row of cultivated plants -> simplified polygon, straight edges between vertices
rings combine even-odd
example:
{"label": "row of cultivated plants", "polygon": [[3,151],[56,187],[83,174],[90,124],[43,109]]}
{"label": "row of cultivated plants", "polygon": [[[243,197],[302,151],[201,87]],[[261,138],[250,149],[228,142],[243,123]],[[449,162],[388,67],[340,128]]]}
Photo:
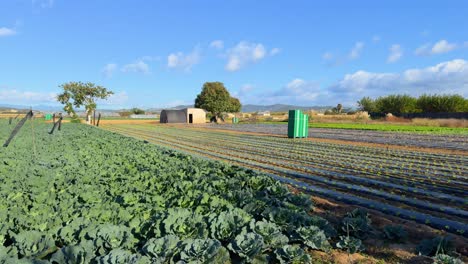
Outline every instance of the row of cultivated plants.
{"label": "row of cultivated plants", "polygon": [[[325,251],[331,249],[330,239],[335,232],[325,219],[308,214],[312,209],[310,196],[293,194],[283,185],[267,176],[221,163],[199,159],[87,126],[76,124],[66,124],[61,131],[52,135],[48,134],[49,125],[36,123],[34,127],[35,145],[30,130],[21,130],[10,146],[0,153],[0,172],[2,179],[0,214],[0,263],[231,263],[310,263],[310,255],[305,252],[312,249]],[[7,137],[9,128],[1,125],[0,136]],[[33,143],[36,151],[32,153]]]}
{"label": "row of cultivated plants", "polygon": [[[87,126],[76,124],[66,124],[59,133],[48,135],[49,125],[36,123],[34,127],[34,142],[30,130],[22,130],[11,144],[0,153],[1,198],[0,213],[0,263],[311,263],[309,250],[328,251],[336,247],[351,252],[362,250],[360,232],[354,230],[355,220],[347,220],[346,230],[341,226],[332,226],[324,219],[311,214],[313,206],[309,196],[293,194],[288,188],[269,177],[247,170],[217,162],[203,160]],[[9,129],[0,121],[0,137],[7,137]],[[347,217],[353,219],[366,214],[359,212]]]}
{"label": "row of cultivated plants", "polygon": [[[379,237],[389,243],[405,243],[408,238],[408,233],[405,228],[400,225],[388,225],[383,228],[383,230],[377,230],[372,227],[370,214],[364,210],[360,209],[356,209],[347,213],[341,222],[341,234],[340,239],[336,246],[341,249],[345,250],[350,253],[365,251],[365,247],[362,242],[362,240],[370,237]],[[458,258],[459,254],[455,250],[453,238],[449,236],[443,237],[436,237],[432,239],[423,239],[416,248],[416,254],[432,257],[434,263],[439,264],[463,264],[462,260]]]}

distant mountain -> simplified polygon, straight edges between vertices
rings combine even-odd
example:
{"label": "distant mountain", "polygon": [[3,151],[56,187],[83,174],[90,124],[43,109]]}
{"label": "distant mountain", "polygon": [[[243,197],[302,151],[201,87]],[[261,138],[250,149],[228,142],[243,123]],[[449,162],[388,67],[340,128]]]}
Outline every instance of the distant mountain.
{"label": "distant mountain", "polygon": [[[332,106],[299,106],[282,104],[266,105],[258,105],[246,104],[248,105],[243,105],[241,111],[244,112],[257,112],[261,111],[280,112],[285,112],[289,110],[297,109],[304,110],[312,110],[324,112],[325,110],[333,108]],[[158,113],[164,109],[177,110],[181,109],[195,107],[192,105],[178,105],[178,106],[167,108],[153,108],[147,109],[145,111]]]}
{"label": "distant mountain", "polygon": [[302,110],[307,110],[324,111],[328,109],[333,108],[332,106],[303,106],[287,105],[283,104],[265,105],[256,105],[248,104],[242,106],[242,112],[256,112],[260,111],[281,112],[286,112],[286,111],[295,109]]}
{"label": "distant mountain", "polygon": [[[2,111],[9,110],[28,110],[32,108],[32,109],[36,111],[47,112],[62,112],[64,111],[62,106],[39,105],[30,106],[20,105],[4,104],[0,104],[0,110],[4,110]],[[107,109],[99,109],[98,107],[97,112],[118,112],[123,110]],[[77,109],[77,112],[84,111],[81,109]]]}
{"label": "distant mountain", "polygon": [[63,108],[59,106],[41,105],[36,105],[32,106],[20,105],[4,104],[0,104],[0,108],[5,109],[24,110],[28,110],[32,108],[33,110],[46,112],[63,111],[62,109]]}

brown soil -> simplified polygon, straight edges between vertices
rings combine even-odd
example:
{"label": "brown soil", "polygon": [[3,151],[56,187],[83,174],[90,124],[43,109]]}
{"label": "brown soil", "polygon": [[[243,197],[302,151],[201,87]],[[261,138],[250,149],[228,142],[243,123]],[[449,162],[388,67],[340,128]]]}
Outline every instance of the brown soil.
{"label": "brown soil", "polygon": [[[370,213],[373,227],[375,229],[368,239],[362,241],[366,247],[365,253],[367,257],[363,259],[364,254],[352,254],[348,260],[348,253],[336,250],[330,255],[324,255],[324,260],[328,260],[332,263],[379,263],[378,260],[384,259],[386,263],[432,263],[431,258],[416,255],[416,246],[424,239],[430,239],[439,236],[450,235],[453,239],[457,252],[461,254],[464,261],[468,262],[468,250],[465,245],[468,245],[468,239],[463,237],[437,230],[425,225],[419,224],[412,221],[402,219],[397,217],[386,215],[378,211],[362,208]],[[315,206],[314,213],[326,219],[335,226],[339,224],[341,220],[346,213],[356,208],[361,208],[358,206],[352,206],[320,197],[312,196]],[[408,239],[402,244],[386,242],[382,237],[382,230],[387,225],[401,225],[408,231]],[[300,192],[296,189],[290,187],[295,192]]]}

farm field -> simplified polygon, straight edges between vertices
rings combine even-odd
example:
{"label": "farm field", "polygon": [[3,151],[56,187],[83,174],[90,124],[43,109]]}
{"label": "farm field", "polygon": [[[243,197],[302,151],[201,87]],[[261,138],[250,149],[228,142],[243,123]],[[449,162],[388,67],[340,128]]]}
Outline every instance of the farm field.
{"label": "farm field", "polygon": [[[0,149],[1,202],[0,209],[0,263],[239,263],[255,261],[259,263],[291,262],[306,263],[310,262],[310,249],[329,251],[336,230],[325,220],[310,213],[313,205],[308,195],[294,194],[284,185],[268,176],[227,164],[194,157],[87,125],[65,123],[60,130],[49,136],[50,124],[35,121],[27,123],[8,147]],[[0,138],[7,138],[14,126],[0,119]]]}
{"label": "farm field", "polygon": [[428,153],[415,151],[325,143],[308,140],[291,140],[284,137],[221,131],[205,127],[191,126],[135,125],[111,125],[102,128],[119,133],[199,155],[222,160],[271,174],[274,178],[308,192],[349,204],[353,204],[380,211],[386,214],[408,219],[459,235],[468,236],[468,180],[468,155],[458,155],[438,153]]}
{"label": "farm field", "polygon": [[[451,134],[445,135],[422,133],[408,133],[381,131],[349,129],[319,128],[314,128],[312,123],[309,129],[309,137],[337,140],[342,140],[360,142],[384,144],[418,147],[457,150],[468,150],[468,134]],[[198,126],[204,127],[245,132],[263,133],[277,135],[287,135],[287,124],[227,124],[217,125],[207,124]]]}
{"label": "farm field", "polygon": [[[320,122],[312,121],[309,125],[310,128],[325,128],[342,129],[363,130],[380,131],[395,132],[412,133],[435,134],[449,135],[452,134],[468,135],[468,128],[464,127],[446,127],[428,126],[424,126],[411,124],[393,124],[391,123],[385,124],[376,123],[378,124],[368,123],[340,123]],[[287,122],[267,122],[262,122],[262,123],[269,124],[284,124]]]}

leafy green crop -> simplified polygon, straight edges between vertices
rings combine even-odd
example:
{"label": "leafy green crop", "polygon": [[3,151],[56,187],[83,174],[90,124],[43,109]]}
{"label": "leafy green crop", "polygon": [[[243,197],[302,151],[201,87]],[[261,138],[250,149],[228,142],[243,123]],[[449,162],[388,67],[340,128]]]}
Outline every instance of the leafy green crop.
{"label": "leafy green crop", "polygon": [[275,250],[275,253],[276,257],[281,264],[304,264],[311,263],[311,259],[309,255],[306,254],[304,250],[297,245],[286,245],[282,247]]}
{"label": "leafy green crop", "polygon": [[[292,194],[285,186],[265,175],[223,163],[204,160],[85,125],[67,123],[53,135],[48,134],[49,127],[45,124],[35,122],[36,156],[32,150],[31,131],[20,131],[14,141],[0,152],[0,198],[3,202],[0,206],[0,263],[225,263],[250,262],[265,263],[276,258],[283,263],[307,263],[309,258],[302,248],[306,247],[325,250],[333,230],[325,219],[311,215],[312,203],[309,196]],[[0,119],[0,138],[6,138],[10,128]]]}
{"label": "leafy green crop", "polygon": [[407,238],[408,234],[407,232],[402,226],[398,225],[394,226],[390,225],[384,227],[384,234],[385,238],[391,241],[399,242],[403,242]]}

